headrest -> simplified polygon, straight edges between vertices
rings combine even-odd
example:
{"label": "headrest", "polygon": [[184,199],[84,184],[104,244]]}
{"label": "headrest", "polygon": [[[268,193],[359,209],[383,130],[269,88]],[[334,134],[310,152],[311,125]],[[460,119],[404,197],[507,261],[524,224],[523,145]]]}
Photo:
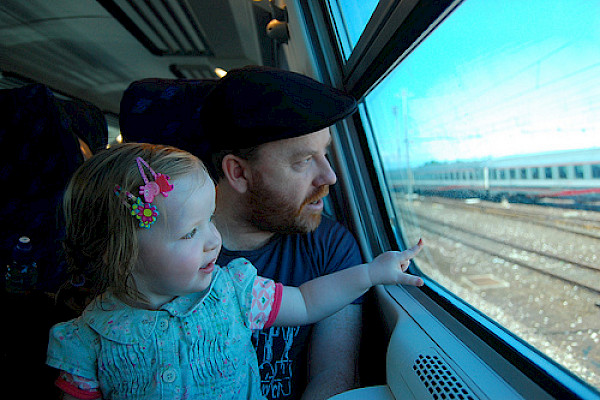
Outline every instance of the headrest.
{"label": "headrest", "polygon": [[101,150],[106,148],[108,141],[107,123],[103,113],[99,108],[87,102],[81,100],[73,101],[56,99],[58,108],[67,128],[79,138],[85,142],[94,154]]}
{"label": "headrest", "polygon": [[133,82],[125,91],[121,100],[119,117],[121,133],[125,141],[134,142],[143,142],[175,146],[201,157],[207,152],[206,141],[203,137],[202,130],[198,123],[199,112],[207,95],[216,84],[217,80],[202,80],[162,79],[152,78]]}

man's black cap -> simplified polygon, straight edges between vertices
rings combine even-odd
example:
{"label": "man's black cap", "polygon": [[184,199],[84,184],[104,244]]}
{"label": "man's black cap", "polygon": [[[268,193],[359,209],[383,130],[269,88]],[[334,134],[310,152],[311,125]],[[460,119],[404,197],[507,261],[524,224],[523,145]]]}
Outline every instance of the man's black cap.
{"label": "man's black cap", "polygon": [[243,149],[278,140],[296,137],[315,132],[332,125],[355,111],[357,107],[356,100],[350,95],[305,76],[294,72],[262,66],[247,66],[239,69],[230,70],[226,76],[221,78],[206,98],[200,113],[199,122],[205,135],[209,138],[211,153],[222,150]]}

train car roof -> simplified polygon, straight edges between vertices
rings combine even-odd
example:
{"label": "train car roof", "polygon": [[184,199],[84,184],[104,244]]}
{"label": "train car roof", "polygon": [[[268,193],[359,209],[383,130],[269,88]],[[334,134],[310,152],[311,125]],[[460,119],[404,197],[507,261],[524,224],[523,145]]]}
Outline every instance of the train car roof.
{"label": "train car roof", "polygon": [[600,163],[600,148],[585,149],[558,151],[505,157],[492,160],[486,164],[488,167],[497,168],[511,168],[539,166],[564,165],[590,163]]}
{"label": "train car roof", "polygon": [[[200,2],[185,2],[190,8],[181,9],[179,1],[136,3],[117,0],[28,0],[3,0],[0,4],[0,88],[9,88],[31,82],[43,83],[52,89],[60,87],[59,93],[91,102],[106,112],[117,114],[122,93],[132,81],[150,77],[165,78],[189,78],[193,79],[216,78],[215,68],[229,69],[249,64],[269,65],[273,63],[273,49],[265,28],[271,17],[268,1],[226,0],[204,0]],[[154,4],[151,8],[143,4]]]}
{"label": "train car roof", "polygon": [[600,163],[600,148],[569,150],[502,157],[491,159],[483,160],[434,163],[415,168],[414,171],[425,172],[429,172],[476,169],[485,167],[494,168],[514,168],[539,167],[557,165],[574,165],[581,164]]}

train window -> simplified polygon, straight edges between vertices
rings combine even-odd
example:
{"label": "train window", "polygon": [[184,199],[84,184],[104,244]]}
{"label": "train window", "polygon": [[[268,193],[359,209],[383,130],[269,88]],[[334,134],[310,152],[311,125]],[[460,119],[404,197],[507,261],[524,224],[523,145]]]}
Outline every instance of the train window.
{"label": "train window", "polygon": [[574,166],[574,174],[576,179],[583,179],[584,177],[584,167],[580,165],[576,165],[578,166]]}
{"label": "train window", "polygon": [[380,0],[328,0],[327,3],[329,12],[336,29],[338,45],[345,59],[348,60],[352,51],[357,43],[377,5]]}
{"label": "train window", "polygon": [[520,171],[520,175],[521,179],[527,179],[527,170],[526,168],[522,168]]}
{"label": "train window", "polygon": [[558,169],[558,174],[560,179],[567,179],[567,167],[565,166],[559,166]]}
{"label": "train window", "polygon": [[[426,276],[596,388],[600,388],[600,328],[597,323],[600,310],[599,247],[600,208],[594,184],[571,187],[566,164],[579,161],[593,163],[592,176],[600,179],[600,31],[597,24],[598,2],[567,0],[542,0],[522,2],[493,2],[485,0],[465,0],[407,51],[381,80],[367,90],[362,102],[368,112],[361,114],[379,163],[390,183],[390,214],[403,216],[394,228],[408,244],[423,236],[428,245],[416,265]],[[532,169],[533,178],[546,177],[536,185],[510,185],[496,180],[479,193],[474,185],[425,186],[408,178],[411,174],[433,165],[447,169],[469,162],[487,165],[502,180],[527,177],[525,165],[543,165]],[[475,194],[481,201],[464,201]],[[467,179],[463,170],[458,177]]]}

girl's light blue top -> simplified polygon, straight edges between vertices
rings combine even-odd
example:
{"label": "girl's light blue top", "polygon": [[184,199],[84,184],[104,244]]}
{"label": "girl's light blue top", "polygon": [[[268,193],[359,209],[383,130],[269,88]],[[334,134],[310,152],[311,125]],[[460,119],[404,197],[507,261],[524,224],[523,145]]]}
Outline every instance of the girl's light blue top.
{"label": "girl's light blue top", "polygon": [[122,302],[109,292],[100,296],[91,303],[79,318],[55,325],[51,330],[47,361],[50,366],[82,377],[98,381],[104,399],[264,399],[261,394],[256,354],[250,340],[251,334],[248,315],[252,299],[252,286],[257,273],[255,268],[244,259],[236,259],[225,268],[216,268],[210,287],[206,291],[176,298],[156,311],[134,308]]}

